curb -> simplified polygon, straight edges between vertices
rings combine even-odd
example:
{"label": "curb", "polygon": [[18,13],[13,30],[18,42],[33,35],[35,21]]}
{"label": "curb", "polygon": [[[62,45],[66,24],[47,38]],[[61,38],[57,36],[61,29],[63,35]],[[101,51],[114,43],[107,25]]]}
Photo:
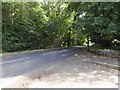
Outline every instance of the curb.
{"label": "curb", "polygon": [[87,61],[87,62],[95,64],[104,66],[113,68],[114,69],[120,70],[120,66],[109,64],[99,62],[93,61]]}

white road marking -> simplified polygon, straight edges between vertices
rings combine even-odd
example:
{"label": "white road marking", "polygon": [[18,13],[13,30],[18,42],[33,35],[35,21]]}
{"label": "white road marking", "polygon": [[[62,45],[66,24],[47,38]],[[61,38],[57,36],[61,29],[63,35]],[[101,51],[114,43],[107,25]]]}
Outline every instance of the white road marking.
{"label": "white road marking", "polygon": [[26,57],[26,58],[14,59],[16,60],[8,61],[0,63],[1,64],[11,63],[12,62],[21,61],[25,59],[29,59],[29,57]]}
{"label": "white road marking", "polygon": [[43,55],[47,55],[52,54],[57,52],[55,51],[56,52],[52,52],[41,54]]}
{"label": "white road marking", "polygon": [[70,50],[63,50],[58,52],[59,53],[65,52]]}
{"label": "white road marking", "polygon": [[67,50],[56,51],[47,53],[41,54],[43,55],[47,55],[55,53],[62,53],[70,50],[65,49]]}
{"label": "white road marking", "polygon": [[[0,65],[3,64],[15,62],[24,60],[25,59],[29,59],[29,57],[26,57],[26,58],[14,59],[16,60],[8,61],[0,63]],[[56,51],[47,53],[41,54],[43,55],[47,55],[55,53],[58,53],[56,52],[60,53],[65,52],[70,50],[68,50],[64,49],[66,50]],[[65,54],[61,55],[64,56],[65,56]]]}
{"label": "white road marking", "polygon": [[43,55],[47,55],[55,53],[62,53],[70,50],[62,50],[60,51],[56,51],[47,53],[41,54]]}
{"label": "white road marking", "polygon": [[65,56],[65,54],[62,54],[62,56]]}

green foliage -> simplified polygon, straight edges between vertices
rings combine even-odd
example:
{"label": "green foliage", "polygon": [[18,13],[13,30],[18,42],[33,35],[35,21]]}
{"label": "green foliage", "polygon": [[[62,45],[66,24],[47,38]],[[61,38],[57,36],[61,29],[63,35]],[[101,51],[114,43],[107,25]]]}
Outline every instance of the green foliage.
{"label": "green foliage", "polygon": [[[15,51],[31,49],[50,48],[72,46],[79,45],[83,45],[87,43],[86,37],[90,37],[92,42],[96,43],[105,48],[110,48],[113,46],[117,47],[120,44],[114,44],[113,42],[116,38],[119,42],[120,40],[120,3],[113,3],[115,2],[108,3],[96,2],[92,3],[92,2],[87,3],[83,2],[53,2],[46,2],[42,3],[38,2],[6,2],[2,3],[2,33],[2,43],[3,51]],[[108,46],[109,43],[109,47]]]}
{"label": "green foliage", "polygon": [[94,43],[100,44],[104,47],[107,48],[111,48],[112,46],[112,41],[118,37],[120,36],[120,9],[119,11],[120,7],[120,3],[113,3],[115,2],[109,3],[96,2],[94,3],[84,3],[84,2],[80,4],[79,8],[77,8],[78,13],[77,18],[75,23],[76,27],[77,30],[81,29],[82,32],[87,36],[89,36]]}

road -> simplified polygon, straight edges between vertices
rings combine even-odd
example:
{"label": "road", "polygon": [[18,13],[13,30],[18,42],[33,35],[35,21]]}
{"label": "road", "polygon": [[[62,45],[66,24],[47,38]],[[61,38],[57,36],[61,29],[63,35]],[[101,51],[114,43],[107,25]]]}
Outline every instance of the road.
{"label": "road", "polygon": [[113,67],[108,67],[101,65],[96,64],[88,62],[89,61],[93,62],[94,61],[109,61],[109,62],[117,60],[114,58],[108,58],[95,55],[96,54],[87,53],[87,51],[85,47],[70,47],[72,48],[67,48],[50,50],[40,51],[41,50],[34,51],[20,52],[9,54],[4,54],[2,58],[2,63],[0,63],[2,70],[2,78],[0,81],[0,88],[26,88],[69,88],[67,87],[74,88],[94,88],[98,87],[105,88],[117,88],[118,86],[118,70],[111,68]]}
{"label": "road", "polygon": [[2,63],[0,63],[0,70],[2,67],[2,78],[12,77],[14,76],[23,75],[28,73],[37,69],[41,69],[41,70],[45,67],[49,66],[50,64],[54,64],[54,63],[59,61],[64,60],[71,57],[77,52],[80,50],[83,50],[83,48],[72,47],[72,48],[59,49],[53,50],[41,51],[37,51],[31,52],[21,53],[5,56],[2,57]]}

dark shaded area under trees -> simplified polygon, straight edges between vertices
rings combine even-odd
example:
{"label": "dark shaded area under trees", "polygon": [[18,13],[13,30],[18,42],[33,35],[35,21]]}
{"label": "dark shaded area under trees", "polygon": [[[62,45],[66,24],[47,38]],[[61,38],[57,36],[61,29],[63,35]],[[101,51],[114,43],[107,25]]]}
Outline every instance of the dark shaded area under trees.
{"label": "dark shaded area under trees", "polygon": [[87,37],[89,37],[91,41],[91,42],[96,43],[92,46],[95,48],[109,49],[113,49],[120,50],[120,2],[90,2],[89,3],[85,2],[47,2],[43,3],[37,2],[4,2],[6,3],[2,3],[2,44],[3,52],[10,52],[23,50],[34,49],[53,48],[62,47],[66,47],[78,45],[83,45],[87,43]]}

